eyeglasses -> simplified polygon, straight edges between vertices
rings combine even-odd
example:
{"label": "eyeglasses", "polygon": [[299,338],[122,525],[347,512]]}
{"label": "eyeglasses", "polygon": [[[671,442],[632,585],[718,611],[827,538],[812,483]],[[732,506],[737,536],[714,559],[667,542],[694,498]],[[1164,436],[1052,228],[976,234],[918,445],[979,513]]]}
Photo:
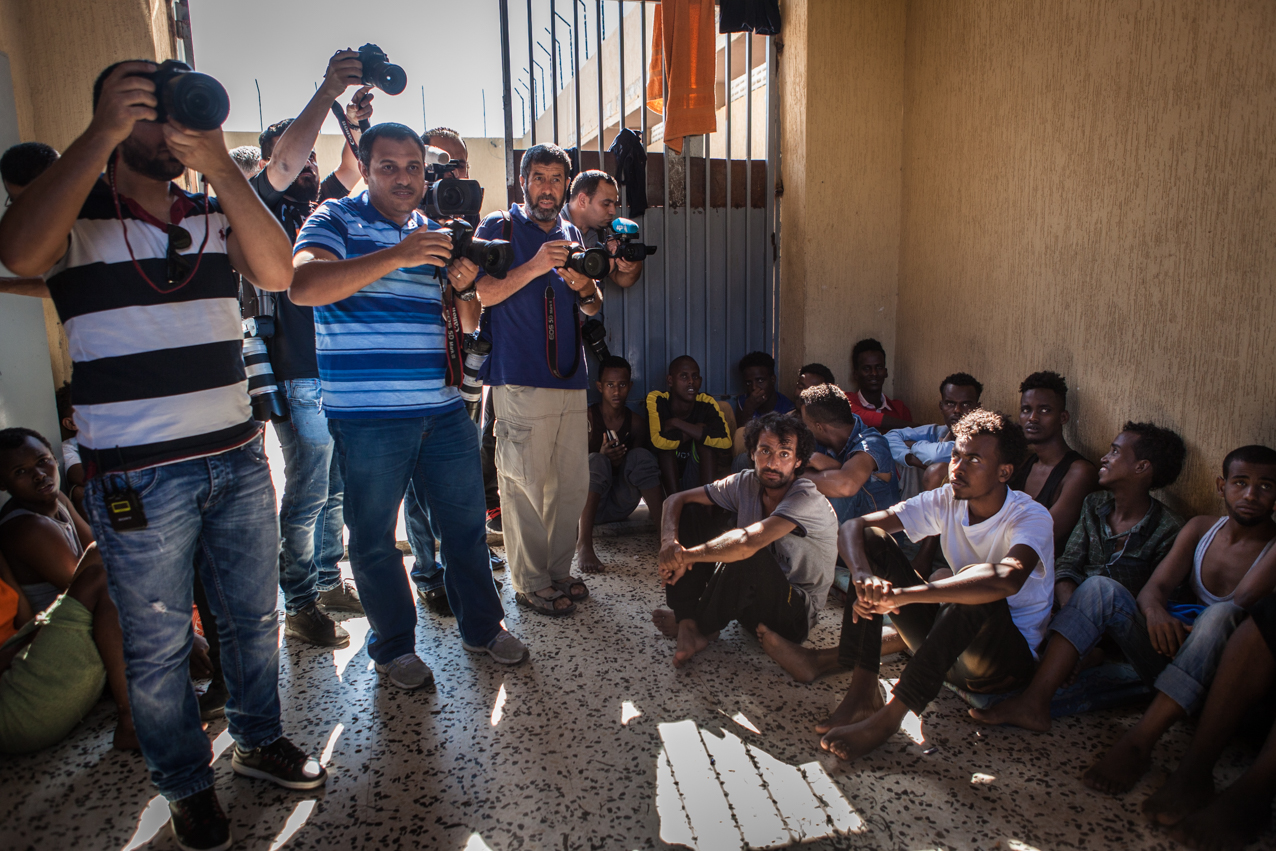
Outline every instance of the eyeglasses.
{"label": "eyeglasses", "polygon": [[191,247],[193,240],[189,231],[177,225],[167,225],[168,245],[166,257],[167,263],[167,276],[169,285],[183,282],[191,273],[191,265],[189,259],[179,253]]}

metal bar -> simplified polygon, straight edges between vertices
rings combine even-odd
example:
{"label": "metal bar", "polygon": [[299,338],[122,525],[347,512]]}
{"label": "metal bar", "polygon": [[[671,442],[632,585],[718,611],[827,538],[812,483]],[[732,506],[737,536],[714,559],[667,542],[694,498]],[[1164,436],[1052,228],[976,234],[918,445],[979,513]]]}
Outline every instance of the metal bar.
{"label": "metal bar", "polygon": [[504,125],[504,151],[507,191],[505,202],[508,205],[509,195],[516,181],[513,160],[512,76],[511,71],[509,13],[509,0],[499,0],[501,45],[502,49],[502,82]]}
{"label": "metal bar", "polygon": [[[724,73],[726,97],[725,116],[725,142],[724,157],[726,168],[726,194],[724,236],[725,234],[725,307],[726,313],[725,346],[728,353],[732,352],[731,345],[731,325],[732,321],[731,298],[732,283],[731,272],[731,219],[733,202],[732,193],[732,80],[731,43],[732,35],[725,33]],[[728,387],[730,382],[728,375]]]}
{"label": "metal bar", "polygon": [[748,339],[747,331],[751,317],[748,305],[751,301],[752,285],[752,251],[751,214],[752,154],[752,136],[753,118],[751,84],[753,69],[753,47],[752,34],[745,34],[746,95],[745,109],[746,121],[745,148],[746,172],[746,198],[744,220],[745,233],[746,281],[746,343]]}
{"label": "metal bar", "polygon": [[532,13],[532,0],[527,0],[528,57],[529,58],[528,75],[530,83],[529,91],[531,106],[530,146],[536,146],[536,128],[537,114],[535,96],[535,65],[533,43],[534,43]]}
{"label": "metal bar", "polygon": [[551,60],[550,64],[552,109],[553,130],[552,137],[554,145],[559,145],[558,92],[559,86],[557,70],[555,65],[557,54],[556,23],[555,12],[555,0],[550,0],[551,48]]}
{"label": "metal bar", "polygon": [[640,44],[641,76],[640,111],[642,142],[644,148],[649,144],[647,99],[648,73],[646,12],[647,3],[643,0],[640,4],[640,27],[641,31]]}
{"label": "metal bar", "polygon": [[691,160],[690,155],[691,137],[683,136],[682,143],[684,198],[684,281],[683,287],[684,297],[685,332],[684,345],[687,352],[691,352],[691,325],[690,302],[691,270],[691,203],[691,175],[690,170]]}
{"label": "metal bar", "polygon": [[711,157],[710,134],[706,133],[704,137],[705,157],[704,234],[704,267],[703,284],[704,320],[703,318],[705,349],[705,374],[712,380],[711,358],[712,348],[710,344],[712,338],[710,326],[711,253],[710,228],[711,198]]}
{"label": "metal bar", "polygon": [[[619,39],[618,43],[619,53],[618,73],[619,87],[618,103],[619,107],[619,113],[617,134],[627,126],[625,62],[624,0],[617,0],[619,16]],[[617,203],[623,207],[627,200],[627,186],[622,186]],[[600,51],[597,60],[600,64],[602,60]],[[628,287],[624,290],[627,294]]]}
{"label": "metal bar", "polygon": [[777,299],[779,287],[778,276],[778,266],[775,262],[779,236],[779,226],[777,204],[775,200],[778,115],[778,94],[775,90],[776,52],[773,39],[767,39],[767,87],[767,144],[766,148],[767,178],[766,193],[767,215],[767,233],[771,243],[767,255],[769,288],[767,303],[769,342],[771,353],[775,356],[780,317]]}
{"label": "metal bar", "polygon": [[573,0],[572,6],[573,10],[573,25],[570,29],[572,46],[573,85],[575,100],[575,145],[579,148],[581,144],[580,82],[579,74],[580,32],[578,13],[578,4]]}
{"label": "metal bar", "polygon": [[[596,0],[597,36],[599,48],[596,64],[597,69],[598,99],[598,121],[597,142],[599,162],[599,168],[603,169],[604,157],[604,108],[603,85],[602,52],[603,43],[602,22],[602,0]],[[621,84],[623,92],[623,80]]]}
{"label": "metal bar", "polygon": [[[664,353],[663,364],[668,364],[671,359],[669,348],[670,323],[669,316],[669,226],[672,210],[669,194],[669,162],[667,140],[662,136],[663,207],[662,226],[663,231],[662,244],[664,259],[663,303],[664,307]],[[668,84],[662,44],[661,59],[662,89],[662,124],[667,110]]]}

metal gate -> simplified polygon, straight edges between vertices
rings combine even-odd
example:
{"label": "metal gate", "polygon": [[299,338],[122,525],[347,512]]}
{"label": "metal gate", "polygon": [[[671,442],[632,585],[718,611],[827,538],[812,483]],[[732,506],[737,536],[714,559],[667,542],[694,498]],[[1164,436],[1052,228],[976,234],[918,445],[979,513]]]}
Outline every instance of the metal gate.
{"label": "metal gate", "polygon": [[[778,332],[778,227],[775,199],[778,153],[778,106],[773,39],[748,34],[716,35],[718,132],[685,139],[682,154],[664,154],[662,116],[646,107],[652,24],[649,1],[631,0],[500,0],[507,191],[511,202],[519,202],[518,167],[523,151],[539,142],[579,149],[580,167],[616,171],[607,149],[623,127],[639,133],[647,153],[648,210],[637,219],[644,242],[657,247],[636,284],[624,290],[610,283],[603,295],[609,350],[628,359],[634,368],[633,403],[652,389],[665,389],[666,366],[674,357],[688,353],[700,363],[704,391],[720,397],[742,389],[735,364],[747,351],[760,350],[776,355]],[[620,213],[628,218],[626,191],[622,186]]]}

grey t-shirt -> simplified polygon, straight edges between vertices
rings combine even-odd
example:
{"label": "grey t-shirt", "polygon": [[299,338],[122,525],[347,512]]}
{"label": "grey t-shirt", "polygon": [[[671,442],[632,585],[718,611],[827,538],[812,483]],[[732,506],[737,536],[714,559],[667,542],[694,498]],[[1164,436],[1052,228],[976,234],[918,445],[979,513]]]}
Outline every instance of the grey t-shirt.
{"label": "grey t-shirt", "polygon": [[[809,479],[797,478],[771,515],[793,522],[797,528],[769,546],[790,584],[802,594],[805,600],[810,624],[814,625],[818,611],[824,607],[833,580],[837,549],[836,541],[838,525],[832,506]],[[716,505],[737,515],[737,528],[743,528],[766,519],[761,484],[753,470],[746,470],[705,486],[706,493]]]}

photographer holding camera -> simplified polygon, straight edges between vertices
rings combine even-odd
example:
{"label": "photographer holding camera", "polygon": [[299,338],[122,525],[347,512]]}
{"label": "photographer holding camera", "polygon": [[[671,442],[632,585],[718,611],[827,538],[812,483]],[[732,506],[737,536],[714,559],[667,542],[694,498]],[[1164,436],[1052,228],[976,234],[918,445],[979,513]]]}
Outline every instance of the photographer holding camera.
{"label": "photographer holding camera", "polygon": [[484,535],[477,433],[460,400],[459,375],[450,375],[449,351],[459,335],[475,330],[481,310],[473,285],[479,267],[467,258],[454,259],[451,237],[417,210],[425,192],[425,148],[414,131],[397,123],[373,125],[360,140],[360,171],[369,188],[358,196],[323,202],[302,228],[295,245],[295,278],[290,295],[297,304],[313,305],[324,403],[345,485],[345,521],[350,530],[351,564],[373,635],[367,647],[378,672],[399,688],[417,689],[433,682],[433,672],[415,652],[416,609],[394,533],[399,507],[410,484],[440,530],[447,592],[466,650],[487,653],[502,664],[519,664],[527,658],[527,648],[501,626],[503,611],[492,577]]}
{"label": "photographer holding camera", "polygon": [[[485,376],[494,396],[497,464],[506,552],[519,603],[550,616],[570,615],[589,592],[583,581],[570,575],[578,521],[585,504],[589,481],[586,389],[588,378],[580,329],[580,313],[593,317],[602,306],[602,293],[595,280],[572,268],[592,261],[572,248],[583,240],[577,228],[559,216],[567,196],[570,161],[565,151],[555,145],[536,145],[522,157],[520,180],[525,202],[488,217],[478,229],[478,237],[510,240],[514,264],[503,279],[481,276],[476,285],[485,308],[483,326],[493,345]],[[604,277],[607,265],[602,262],[597,277]]]}
{"label": "photographer holding camera", "polygon": [[[364,614],[357,593],[350,583],[343,581],[337,564],[341,554],[323,556],[324,530],[316,527],[329,498],[329,475],[334,445],[321,406],[321,391],[316,353],[313,308],[299,305],[284,295],[274,298],[274,334],[265,338],[272,368],[285,393],[290,417],[273,423],[284,457],[285,484],[280,506],[279,584],[283,592],[285,608],[285,636],[320,646],[335,647],[349,644],[349,634],[330,617],[329,610]],[[332,103],[350,87],[361,85],[363,71],[358,52],[343,49],[330,58],[323,81],[298,117],[269,125],[259,138],[264,166],[249,182],[292,240],[320,200],[345,197],[360,178],[357,157],[344,144],[340,166],[320,184],[314,145]],[[372,112],[371,85],[358,89],[345,113],[356,134],[359,121],[369,119]],[[329,506],[337,540],[341,537],[340,510]]]}
{"label": "photographer holding camera", "polygon": [[[602,231],[615,220],[618,214],[619,191],[617,181],[603,170],[588,170],[582,172],[572,181],[564,214],[580,231],[583,237],[583,245],[588,248],[603,247],[610,253],[614,253],[619,243],[614,239],[604,243]],[[620,258],[613,258],[611,272],[605,279],[624,289],[632,286],[642,274],[643,261]]]}
{"label": "photographer holding camera", "polygon": [[[75,417],[88,480],[84,502],[122,622],[129,695],[142,752],[155,783],[170,803],[174,831],[183,847],[229,847],[229,822],[215,797],[211,744],[202,727],[187,664],[193,644],[191,613],[195,572],[218,593],[210,600],[221,634],[236,637],[221,648],[231,699],[227,706],[233,771],[299,790],[323,785],[327,772],[282,735],[277,684],[279,660],[275,614],[278,532],[274,493],[258,424],[252,420],[243,359],[235,269],[266,291],[285,291],[293,279],[287,237],[229,156],[220,127],[230,108],[221,85],[177,62],[129,61],[107,67],[94,84],[92,123],[18,199],[0,224],[0,259],[18,275],[44,275],[73,352]],[[171,182],[188,168],[201,172],[217,191],[216,199],[183,191]]]}

